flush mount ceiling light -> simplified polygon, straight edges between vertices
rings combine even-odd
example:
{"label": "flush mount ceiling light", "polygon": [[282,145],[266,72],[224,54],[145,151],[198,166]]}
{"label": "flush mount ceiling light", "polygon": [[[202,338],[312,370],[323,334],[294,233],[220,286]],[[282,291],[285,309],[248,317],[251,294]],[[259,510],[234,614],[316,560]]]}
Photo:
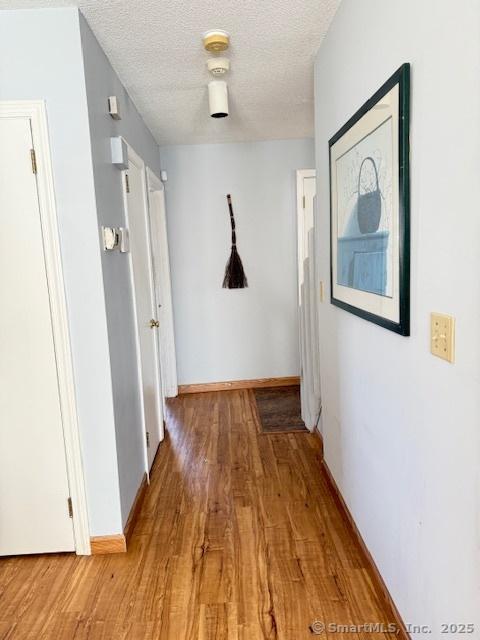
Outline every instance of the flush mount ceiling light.
{"label": "flush mount ceiling light", "polygon": [[203,44],[206,51],[213,53],[217,53],[222,52],[228,49],[229,45],[229,34],[222,30],[210,30],[204,34],[203,39]]}

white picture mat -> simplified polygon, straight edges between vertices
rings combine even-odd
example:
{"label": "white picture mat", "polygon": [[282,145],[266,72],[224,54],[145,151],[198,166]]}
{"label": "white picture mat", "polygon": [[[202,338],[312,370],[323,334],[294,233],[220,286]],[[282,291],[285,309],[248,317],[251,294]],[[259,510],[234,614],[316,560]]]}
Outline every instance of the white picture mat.
{"label": "white picture mat", "polygon": [[[398,83],[370,110],[355,123],[330,149],[331,174],[332,238],[332,293],[334,298],[355,307],[397,323],[400,321],[399,270],[399,174],[398,170],[399,162],[399,88]],[[337,176],[336,172],[337,160],[385,122],[390,117],[392,121],[392,212],[391,241],[392,287],[391,298],[337,284],[337,249],[338,209]]]}

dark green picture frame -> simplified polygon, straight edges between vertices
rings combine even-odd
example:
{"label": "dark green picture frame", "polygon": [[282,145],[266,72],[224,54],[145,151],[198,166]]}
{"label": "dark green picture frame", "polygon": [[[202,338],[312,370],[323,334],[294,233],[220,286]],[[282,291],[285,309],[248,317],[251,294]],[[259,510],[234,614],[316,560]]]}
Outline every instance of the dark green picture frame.
{"label": "dark green picture frame", "polygon": [[[410,186],[409,163],[410,89],[410,63],[405,63],[388,79],[372,97],[363,104],[360,108],[329,141],[330,193],[330,268],[331,300],[332,304],[364,319],[404,336],[410,336]],[[399,297],[399,318],[398,322],[340,300],[334,296],[334,280],[337,276],[334,272],[332,259],[333,253],[334,232],[333,225],[332,182],[332,146],[340,140],[345,134],[389,92],[397,85],[399,86],[398,158],[399,198],[398,207],[399,225],[398,229],[399,283],[398,291]]]}

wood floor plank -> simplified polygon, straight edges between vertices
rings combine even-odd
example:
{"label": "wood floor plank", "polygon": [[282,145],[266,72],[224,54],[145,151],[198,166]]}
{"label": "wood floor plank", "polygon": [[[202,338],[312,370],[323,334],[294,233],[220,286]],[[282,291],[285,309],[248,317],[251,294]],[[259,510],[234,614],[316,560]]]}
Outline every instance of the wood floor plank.
{"label": "wood floor plank", "polygon": [[[82,558],[67,554],[0,559],[0,640],[306,640],[313,637],[309,627],[315,620],[346,625],[394,621],[370,576],[365,558],[333,498],[321,466],[321,443],[314,435],[298,434],[259,435],[254,397],[250,389],[185,395],[169,401],[166,437],[157,456],[150,484],[126,554]],[[351,632],[318,636],[338,640],[393,638],[395,634]]]}

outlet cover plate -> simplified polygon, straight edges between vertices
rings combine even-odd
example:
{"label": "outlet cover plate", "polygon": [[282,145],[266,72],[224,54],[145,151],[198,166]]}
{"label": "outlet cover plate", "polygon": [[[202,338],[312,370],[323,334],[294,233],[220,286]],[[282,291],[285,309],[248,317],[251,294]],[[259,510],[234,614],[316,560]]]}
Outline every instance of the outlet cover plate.
{"label": "outlet cover plate", "polygon": [[436,313],[431,313],[431,352],[432,354],[453,364],[455,357],[455,319],[447,315]]}

